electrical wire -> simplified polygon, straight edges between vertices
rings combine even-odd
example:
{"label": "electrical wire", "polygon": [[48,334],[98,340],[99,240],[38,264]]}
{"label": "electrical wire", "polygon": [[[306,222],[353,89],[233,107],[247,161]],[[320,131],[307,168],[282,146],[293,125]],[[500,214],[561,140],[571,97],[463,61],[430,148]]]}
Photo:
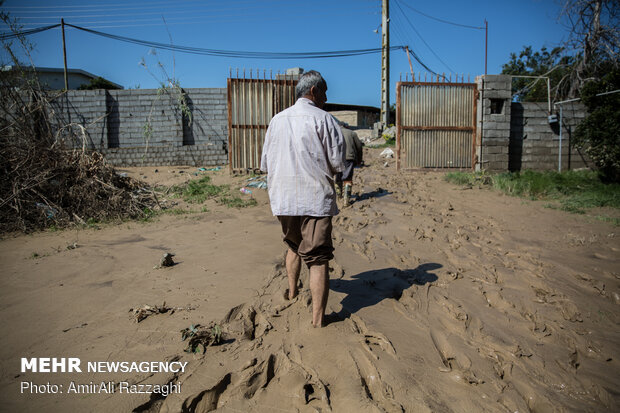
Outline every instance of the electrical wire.
{"label": "electrical wire", "polygon": [[38,33],[55,28],[60,26],[62,24],[57,24],[33,29],[19,32],[12,32],[0,34],[0,41],[8,40],[22,36],[27,36]]}
{"label": "electrical wire", "polygon": [[438,75],[438,73],[437,73],[428,67],[410,47],[409,50],[409,51],[416,61],[425,69],[429,72],[433,74]]}
{"label": "electrical wire", "polygon": [[[403,16],[409,24],[410,26],[422,41],[436,58],[452,73],[457,73],[441,59],[433,49],[424,39],[409,19],[400,6],[400,2],[398,0],[394,0],[395,3],[398,8]],[[426,67],[425,64],[424,67]]]}
{"label": "electrical wire", "polygon": [[[183,16],[166,18],[169,25],[180,24],[203,24],[209,21],[223,22],[223,17],[230,17],[229,21],[239,21],[244,18],[255,20],[261,11],[268,11],[264,5],[257,6],[253,2],[253,7],[250,5],[244,6],[238,3],[231,3],[236,7],[218,8],[203,8],[181,11],[177,10],[156,12],[113,14],[107,13],[103,14],[75,15],[61,15],[50,11],[51,15],[35,17],[31,16],[20,16],[19,18],[26,21],[22,25],[29,28],[52,23],[48,20],[64,18],[84,27],[91,28],[132,27],[159,26],[163,25],[160,19],[148,16],[160,14],[187,14]],[[350,13],[349,8],[341,8],[337,10],[312,10],[304,14],[305,18],[311,15],[321,15],[339,13]],[[293,15],[298,12],[292,9],[284,10],[287,16],[274,16],[273,13],[260,17],[260,21],[275,20],[290,20],[289,15]],[[354,11],[359,14],[371,13],[371,9],[364,7],[357,7]],[[88,21],[84,19],[89,17],[95,18]],[[214,13],[228,11],[228,14]],[[112,17],[107,19],[100,19],[105,17]],[[138,17],[147,17],[142,19]]]}
{"label": "electrical wire", "polygon": [[406,3],[403,3],[404,6],[409,8],[417,13],[422,15],[426,17],[443,23],[461,27],[480,30],[484,30],[486,28],[482,27],[474,26],[457,23],[452,22],[442,19],[434,17],[414,8]]}
{"label": "electrical wire", "polygon": [[[415,52],[411,46],[408,46],[409,52],[413,57],[414,60],[426,71],[436,75],[437,73],[426,65]],[[392,27],[394,28],[394,31],[401,43],[406,43],[405,37],[398,24],[394,24]],[[393,20],[392,23],[396,23],[396,20]],[[407,52],[405,49],[405,53]]]}
{"label": "electrical wire", "polygon": [[[109,11],[109,7],[120,8],[125,8],[131,6],[138,6],[138,3],[126,3],[107,4],[75,5],[66,5],[44,6],[6,6],[2,8],[11,10],[32,9],[41,10],[60,9],[88,9],[105,6]],[[152,7],[154,5],[178,5],[178,3],[184,3],[200,1],[201,0],[185,0],[183,1],[177,1],[173,3],[169,1],[150,2],[146,5],[141,5],[142,8]],[[254,0],[249,1],[245,3],[253,1]]]}
{"label": "electrical wire", "polygon": [[[223,17],[240,15],[237,11],[248,12],[253,9],[264,10],[268,10],[262,5],[256,5],[254,2],[253,7],[249,6],[218,8],[220,9],[208,8],[200,8],[182,9],[176,8],[173,10],[144,11],[144,9],[136,8],[137,12],[130,12],[120,11],[120,13],[110,13],[110,10],[106,10],[102,13],[74,15],[70,13],[80,13],[80,11],[61,11],[61,14],[48,12],[27,12],[28,15],[22,12],[18,16],[20,20],[46,19],[47,20],[58,20],[62,18],[75,20],[77,19],[92,18],[115,17],[124,17],[126,18],[134,16],[165,15],[183,14],[190,15],[194,18],[203,16],[206,17],[213,17],[218,18],[222,16],[214,14],[214,12],[235,12],[235,14],[224,15]],[[329,10],[328,13],[341,12],[350,12],[349,8],[343,8],[339,10]],[[354,11],[370,11],[375,9],[367,7],[365,8],[359,7]],[[44,16],[37,16],[32,14],[41,13],[47,14]],[[89,9],[82,12],[91,12]],[[326,13],[321,10],[321,14]],[[92,22],[95,23],[104,23],[102,22]]]}
{"label": "electrical wire", "polygon": [[[137,44],[158,49],[194,54],[223,57],[238,58],[275,59],[307,59],[326,58],[356,56],[378,53],[382,52],[382,48],[376,48],[349,50],[313,52],[265,52],[237,51],[210,49],[168,44],[137,39],[107,33],[85,28],[71,24],[65,22],[65,26],[71,27],[95,35],[129,43]],[[391,46],[390,50],[404,49],[404,46]]]}

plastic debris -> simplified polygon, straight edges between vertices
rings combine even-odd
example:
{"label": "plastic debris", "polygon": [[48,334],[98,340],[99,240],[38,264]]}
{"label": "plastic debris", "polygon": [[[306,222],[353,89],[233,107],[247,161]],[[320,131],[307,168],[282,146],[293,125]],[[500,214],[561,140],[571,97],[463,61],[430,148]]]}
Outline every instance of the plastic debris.
{"label": "plastic debris", "polygon": [[252,194],[252,191],[244,187],[242,187],[241,189],[240,187],[240,192],[246,194]]}
{"label": "plastic debris", "polygon": [[39,208],[43,209],[48,219],[50,219],[54,217],[58,212],[56,209],[45,204],[36,202],[36,206]]}
{"label": "plastic debris", "polygon": [[383,131],[382,136],[386,141],[391,139],[395,139],[396,133],[396,127],[394,126],[388,128]]}
{"label": "plastic debris", "polygon": [[392,158],[394,157],[394,153],[392,149],[390,148],[386,148],[381,152],[380,156],[387,158]]}
{"label": "plastic debris", "polygon": [[266,176],[257,176],[259,177],[254,177],[247,180],[246,186],[249,187],[253,187],[261,189],[267,189],[268,185],[266,181]]}

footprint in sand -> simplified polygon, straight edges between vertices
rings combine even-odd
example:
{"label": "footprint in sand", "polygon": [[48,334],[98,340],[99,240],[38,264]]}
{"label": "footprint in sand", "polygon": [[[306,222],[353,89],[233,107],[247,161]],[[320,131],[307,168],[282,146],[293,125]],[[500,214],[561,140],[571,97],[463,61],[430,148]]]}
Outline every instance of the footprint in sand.
{"label": "footprint in sand", "polygon": [[352,314],[348,320],[354,332],[362,336],[361,341],[364,347],[373,358],[378,358],[377,354],[372,350],[378,347],[379,349],[395,358],[396,356],[396,352],[390,340],[384,335],[380,333],[370,331],[361,318],[354,314]]}

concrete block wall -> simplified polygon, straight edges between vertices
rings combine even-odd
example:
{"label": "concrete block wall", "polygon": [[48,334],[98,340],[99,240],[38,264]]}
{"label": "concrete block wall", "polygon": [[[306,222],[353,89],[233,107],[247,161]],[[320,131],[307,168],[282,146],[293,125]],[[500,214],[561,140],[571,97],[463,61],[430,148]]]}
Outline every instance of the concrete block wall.
{"label": "concrete block wall", "polygon": [[[178,92],[153,89],[119,90],[70,91],[52,102],[53,113],[59,118],[58,125],[73,122],[85,125],[89,140],[89,148],[101,151],[111,164],[119,166],[152,165],[181,165],[210,166],[226,164],[228,160],[227,149],[228,132],[227,92],[226,88],[196,88],[185,90],[187,105],[192,116],[185,116],[178,105]],[[69,143],[76,147],[82,146],[80,139],[74,139]]]}
{"label": "concrete block wall", "polygon": [[226,164],[228,159],[226,153],[223,154],[220,146],[212,143],[205,144],[188,145],[176,147],[174,150],[167,146],[120,148],[110,148],[105,151],[106,160],[111,164],[116,166],[171,165],[212,166]]}
{"label": "concrete block wall", "polygon": [[[71,147],[82,147],[85,139],[87,149],[101,149],[107,146],[107,123],[106,90],[70,90],[63,94],[52,92],[49,111],[50,120],[56,132],[63,132],[58,135],[65,138],[65,144]],[[70,125],[65,130],[59,131],[61,125]],[[83,131],[78,125],[84,127]]]}
{"label": "concrete block wall", "polygon": [[[511,77],[506,75],[486,75],[476,77],[479,94],[477,112],[476,160],[476,170],[499,171],[504,171],[508,169],[511,113]],[[492,110],[501,105],[501,110],[494,114]],[[497,101],[500,105],[495,105]]]}
{"label": "concrete block wall", "polygon": [[[476,162],[476,170],[498,171],[539,170],[557,170],[559,162],[559,114],[557,123],[549,124],[548,118],[549,102],[528,102],[524,103],[512,102],[511,85],[512,80],[510,75],[485,75],[476,78],[479,94],[477,113]],[[588,161],[572,144],[571,137],[576,127],[586,115],[585,105],[578,103],[563,104],[562,155],[562,170],[590,167]]]}
{"label": "concrete block wall", "polygon": [[[527,102],[519,103],[514,101],[511,105],[512,114],[509,153],[509,170],[513,171],[529,169],[534,170],[557,170],[560,161],[559,156],[560,139],[559,132],[559,114],[558,122],[550,124],[548,120],[548,103]],[[589,166],[588,159],[572,145],[571,138],[576,126],[581,122],[586,115],[586,109],[584,105],[578,102],[563,104],[562,128],[562,170],[583,168]]]}
{"label": "concrete block wall", "polygon": [[[228,121],[227,88],[194,88],[187,90],[187,96],[188,104],[192,114],[192,118],[189,131],[195,144],[203,144],[212,143],[217,146],[219,145],[227,154],[226,150],[228,143]],[[223,163],[228,161],[226,156]]]}
{"label": "concrete block wall", "polygon": [[[108,122],[108,148],[124,148],[169,146],[173,147],[182,145],[182,140],[177,139],[183,132],[181,112],[178,108],[175,97],[171,93],[137,89],[138,90],[115,90],[109,91],[108,108],[109,113]],[[150,133],[144,130],[150,125]]]}

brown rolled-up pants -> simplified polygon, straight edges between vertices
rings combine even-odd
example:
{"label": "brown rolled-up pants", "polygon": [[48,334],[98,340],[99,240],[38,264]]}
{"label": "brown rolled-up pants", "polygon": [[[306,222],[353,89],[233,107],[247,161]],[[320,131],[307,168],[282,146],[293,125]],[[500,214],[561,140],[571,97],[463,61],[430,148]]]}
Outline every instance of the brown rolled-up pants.
{"label": "brown rolled-up pants", "polygon": [[321,217],[303,216],[277,216],[278,219],[281,224],[283,235],[283,240],[288,246],[292,250],[301,257],[308,267],[315,265],[324,264],[333,258],[333,251],[334,251],[331,234],[332,232],[332,216]]}

